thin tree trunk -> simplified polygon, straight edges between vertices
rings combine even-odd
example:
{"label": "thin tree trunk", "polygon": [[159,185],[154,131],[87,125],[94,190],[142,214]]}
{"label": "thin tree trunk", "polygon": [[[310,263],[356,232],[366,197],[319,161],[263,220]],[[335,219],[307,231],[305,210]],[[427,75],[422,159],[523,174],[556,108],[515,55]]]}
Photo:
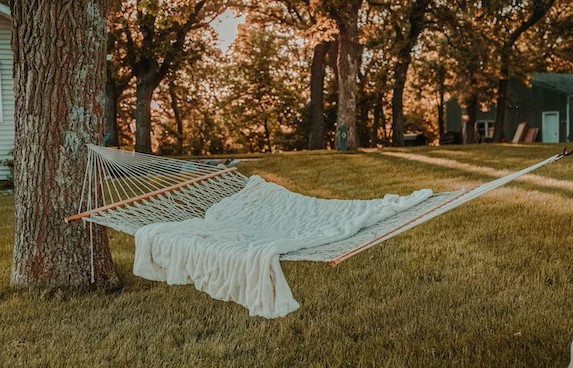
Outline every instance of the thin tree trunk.
{"label": "thin tree trunk", "polygon": [[310,124],[308,149],[312,150],[324,148],[324,84],[326,64],[325,61],[330,43],[326,42],[321,42],[314,47],[311,66],[310,83]]}
{"label": "thin tree trunk", "polygon": [[274,152],[273,151],[272,148],[271,139],[271,135],[268,122],[268,117],[265,112],[264,119],[264,123],[263,123],[265,138],[266,143],[270,153]]}
{"label": "thin tree trunk", "polygon": [[338,99],[337,127],[336,132],[335,148],[340,150],[340,132],[343,126],[346,126],[348,130],[347,145],[348,149],[353,149],[357,148],[358,144],[356,124],[357,82],[360,51],[358,28],[358,12],[363,0],[350,0],[345,4],[345,8],[337,18],[337,22],[339,30],[338,45],[338,88],[339,92]]}
{"label": "thin tree trunk", "polygon": [[373,123],[371,139],[371,147],[377,147],[379,143],[379,132],[381,125],[381,121],[385,125],[384,118],[384,113],[382,105],[382,93],[377,91],[376,97],[376,101],[373,108]]}
{"label": "thin tree trunk", "polygon": [[387,126],[388,128],[387,116],[385,112],[384,107],[383,101],[381,101],[380,108],[380,123],[382,130],[384,143],[388,142],[389,136],[388,137]]}
{"label": "thin tree trunk", "polygon": [[359,90],[361,95],[359,98],[358,108],[357,131],[358,142],[361,147],[367,147],[371,146],[371,130],[369,130],[368,126],[370,109],[371,105],[371,100],[369,96],[366,96],[366,94],[362,87]]}
{"label": "thin tree trunk", "polygon": [[504,122],[505,118],[505,113],[507,101],[507,88],[509,76],[509,50],[504,50],[501,59],[500,75],[498,85],[498,94],[496,102],[496,116],[494,128],[494,136],[493,138],[494,142],[500,142],[503,137]]}
{"label": "thin tree trunk", "polygon": [[183,154],[183,143],[184,139],[183,122],[181,115],[181,110],[178,102],[178,98],[176,92],[176,87],[174,82],[171,79],[169,82],[169,91],[171,102],[171,106],[173,111],[176,124],[178,138],[178,154],[181,155]]}
{"label": "thin tree trunk", "polygon": [[[128,88],[131,77],[131,74],[122,74],[119,67],[110,60],[106,62],[106,96],[105,115],[104,138],[104,145],[115,147],[120,147],[119,134],[119,129],[117,120],[119,107],[119,103],[122,93]],[[108,33],[107,36],[107,54],[112,54],[116,45],[114,36]]]}
{"label": "thin tree trunk", "polygon": [[445,81],[446,73],[445,69],[443,65],[438,65],[438,84],[439,102],[437,107],[438,111],[438,116],[439,138],[443,138],[445,131],[444,121],[445,97]]}
{"label": "thin tree trunk", "polygon": [[[15,287],[42,286],[52,287],[89,285],[91,281],[90,229],[82,223],[65,224],[62,218],[75,212],[81,197],[83,175],[86,167],[87,143],[96,143],[101,139],[105,100],[106,0],[81,0],[70,2],[51,1],[40,3],[29,0],[11,1],[13,33],[16,144],[15,149],[15,235],[10,283]],[[119,282],[114,269],[104,229],[95,225],[93,234],[95,283],[102,286],[115,287]]]}
{"label": "thin tree trunk", "polygon": [[404,119],[405,121],[403,110],[403,96],[406,80],[407,71],[410,63],[410,59],[409,55],[407,61],[400,62],[395,66],[394,71],[395,84],[394,85],[392,100],[392,109],[393,125],[392,142],[394,146],[404,146]]}
{"label": "thin tree trunk", "polygon": [[121,94],[123,90],[119,91],[112,85],[110,83],[106,83],[106,96],[105,117],[104,142],[107,146],[116,147],[120,147],[119,140],[119,131],[117,122],[117,118],[119,101]]}
{"label": "thin tree trunk", "polygon": [[396,43],[400,45],[398,52],[398,60],[394,68],[394,73],[395,83],[393,91],[392,104],[392,116],[393,122],[392,131],[392,143],[396,146],[404,146],[403,127],[404,127],[403,96],[409,66],[411,62],[411,53],[413,48],[416,44],[419,36],[425,26],[425,14],[431,0],[415,0],[412,4],[408,16],[410,26],[408,34],[404,36],[400,27],[395,24],[396,36]]}
{"label": "thin tree trunk", "polygon": [[464,133],[461,141],[465,144],[471,144],[476,143],[475,128],[476,124],[476,120],[478,108],[478,99],[476,95],[472,95],[468,100],[466,108],[468,115],[468,120],[464,123],[465,125],[463,131]]}

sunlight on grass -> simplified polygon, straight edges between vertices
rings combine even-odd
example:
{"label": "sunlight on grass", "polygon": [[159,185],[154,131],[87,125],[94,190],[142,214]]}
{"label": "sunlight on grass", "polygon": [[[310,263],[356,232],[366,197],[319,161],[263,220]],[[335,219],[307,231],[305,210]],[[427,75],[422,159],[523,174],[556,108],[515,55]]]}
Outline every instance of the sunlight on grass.
{"label": "sunlight on grass", "polygon": [[[311,367],[338,366],[419,367],[566,367],[570,342],[573,338],[573,191],[528,183],[513,183],[397,237],[334,268],[311,262],[285,262],[283,268],[301,308],[285,318],[274,320],[248,317],[247,310],[237,305],[213,300],[189,286],[169,286],[132,276],[133,238],[116,232],[109,231],[114,260],[125,288],[118,294],[14,291],[8,288],[13,226],[13,197],[0,195],[0,311],[2,326],[0,337],[0,366],[83,366],[88,367],[131,366],[245,367],[252,366]],[[258,174],[297,192],[322,197],[345,198],[372,198],[388,193],[404,194],[426,186],[440,192],[491,180],[488,175],[382,155],[378,152],[345,154],[323,152],[274,155],[241,164],[240,170],[246,174]],[[485,146],[391,149],[395,151],[442,158],[499,170],[518,170],[560,151],[559,146],[525,146],[489,145]],[[542,178],[573,181],[573,159],[565,159],[535,173]]]}

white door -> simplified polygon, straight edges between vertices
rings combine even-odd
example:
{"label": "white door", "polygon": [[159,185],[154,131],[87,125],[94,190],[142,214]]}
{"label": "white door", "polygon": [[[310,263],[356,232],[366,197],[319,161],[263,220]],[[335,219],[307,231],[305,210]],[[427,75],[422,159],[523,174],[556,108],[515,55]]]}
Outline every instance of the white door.
{"label": "white door", "polygon": [[542,112],[542,141],[545,143],[559,143],[559,111],[553,112]]}

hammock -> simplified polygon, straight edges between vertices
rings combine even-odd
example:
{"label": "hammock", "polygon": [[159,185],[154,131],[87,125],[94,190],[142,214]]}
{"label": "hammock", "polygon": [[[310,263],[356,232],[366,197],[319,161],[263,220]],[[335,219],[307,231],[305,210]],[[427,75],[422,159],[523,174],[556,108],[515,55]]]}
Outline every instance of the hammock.
{"label": "hammock", "polygon": [[194,161],[187,161],[88,145],[88,164],[83,183],[82,196],[77,214],[66,218],[66,222],[79,220],[112,228],[135,236],[136,246],[134,273],[151,280],[166,281],[170,284],[192,284],[217,299],[235,301],[249,309],[250,314],[271,318],[283,316],[299,308],[282,273],[279,261],[320,261],[335,265],[359,253],[534,170],[570,154],[565,151],[530,167],[474,188],[434,194],[430,189],[419,190],[408,196],[389,195],[373,200],[323,200],[296,194],[256,176],[248,178],[233,168]]}

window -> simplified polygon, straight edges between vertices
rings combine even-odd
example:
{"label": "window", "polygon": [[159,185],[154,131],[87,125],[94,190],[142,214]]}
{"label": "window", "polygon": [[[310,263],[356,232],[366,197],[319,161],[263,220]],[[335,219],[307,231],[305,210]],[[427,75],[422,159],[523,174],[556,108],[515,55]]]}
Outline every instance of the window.
{"label": "window", "polygon": [[476,128],[479,140],[481,141],[485,139],[492,139],[494,134],[494,121],[487,121],[481,120],[483,121],[476,121]]}

